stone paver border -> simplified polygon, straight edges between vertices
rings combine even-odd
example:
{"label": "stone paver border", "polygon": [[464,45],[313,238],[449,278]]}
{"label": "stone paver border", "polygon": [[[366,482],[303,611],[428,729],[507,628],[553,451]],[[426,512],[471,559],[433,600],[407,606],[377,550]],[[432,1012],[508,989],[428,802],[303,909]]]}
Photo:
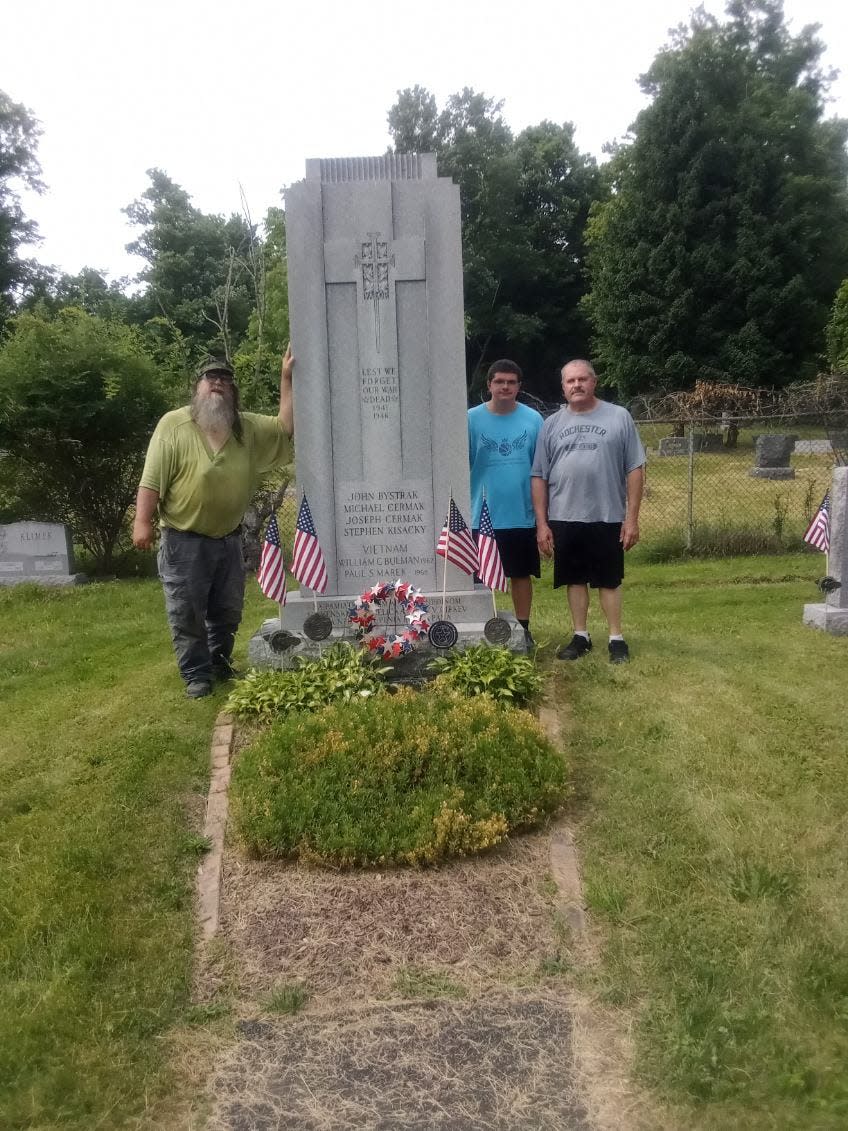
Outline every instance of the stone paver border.
{"label": "stone paver border", "polygon": [[234,734],[232,718],[222,711],[217,717],[213,731],[210,755],[211,772],[203,834],[209,843],[209,849],[198,868],[197,881],[198,914],[203,941],[207,941],[214,937],[218,929],[220,896],[225,835],[228,809],[228,789],[231,771],[231,762]]}

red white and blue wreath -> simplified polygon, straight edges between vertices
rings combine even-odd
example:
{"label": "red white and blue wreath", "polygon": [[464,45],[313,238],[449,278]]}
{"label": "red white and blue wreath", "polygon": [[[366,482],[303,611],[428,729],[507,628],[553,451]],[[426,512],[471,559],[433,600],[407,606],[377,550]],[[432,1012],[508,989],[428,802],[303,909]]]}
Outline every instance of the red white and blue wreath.
{"label": "red white and blue wreath", "polygon": [[[396,583],[379,582],[361,595],[349,610],[348,619],[361,645],[385,660],[394,659],[413,650],[414,643],[426,637],[429,627],[429,605],[420,590],[415,590],[412,585],[399,579]],[[384,635],[375,630],[376,610],[393,597],[402,609],[406,622],[406,627],[402,633]]]}

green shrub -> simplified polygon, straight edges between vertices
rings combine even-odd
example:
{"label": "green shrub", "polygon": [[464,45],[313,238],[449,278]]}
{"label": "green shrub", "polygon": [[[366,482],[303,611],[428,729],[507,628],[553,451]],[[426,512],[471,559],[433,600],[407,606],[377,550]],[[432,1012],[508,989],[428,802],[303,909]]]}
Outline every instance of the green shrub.
{"label": "green shrub", "polygon": [[348,702],[355,698],[368,698],[383,689],[383,678],[390,670],[359,649],[340,642],[325,650],[318,658],[301,660],[295,667],[287,670],[253,670],[235,685],[227,701],[226,709],[239,718],[269,721],[281,714],[291,711],[315,711],[335,701]]}
{"label": "green shrub", "polygon": [[287,857],[336,866],[435,863],[447,857],[484,850],[502,841],[511,831],[533,825],[558,807],[566,793],[564,762],[528,712],[504,711],[486,696],[470,700],[433,688],[421,693],[402,688],[397,694],[333,705],[320,712],[281,718],[242,754],[235,767],[231,797],[234,827],[249,852],[258,856]]}
{"label": "green shrub", "polygon": [[487,646],[481,644],[437,658],[430,665],[430,669],[438,673],[437,683],[467,697],[486,695],[498,701],[519,706],[532,702],[540,696],[543,681],[532,659],[526,656],[517,655],[504,648]]}

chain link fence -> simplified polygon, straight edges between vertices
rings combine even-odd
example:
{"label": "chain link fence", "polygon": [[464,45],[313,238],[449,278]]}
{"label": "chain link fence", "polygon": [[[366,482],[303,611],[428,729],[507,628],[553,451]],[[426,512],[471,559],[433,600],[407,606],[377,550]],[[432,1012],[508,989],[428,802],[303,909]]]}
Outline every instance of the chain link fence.
{"label": "chain link fence", "polygon": [[801,548],[803,534],[830,485],[834,464],[847,462],[848,434],[834,430],[832,418],[793,416],[739,417],[724,413],[719,420],[714,416],[685,419],[636,419],[636,424],[647,453],[646,491],[640,518],[641,540],[647,555],[666,556],[685,551],[698,554],[762,553]]}

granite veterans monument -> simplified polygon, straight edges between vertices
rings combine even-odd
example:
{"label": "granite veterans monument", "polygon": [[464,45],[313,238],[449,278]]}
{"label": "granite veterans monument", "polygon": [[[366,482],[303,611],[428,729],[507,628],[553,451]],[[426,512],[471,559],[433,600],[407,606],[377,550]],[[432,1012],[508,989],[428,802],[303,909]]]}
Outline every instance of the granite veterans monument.
{"label": "granite veterans monument", "polygon": [[[353,597],[378,582],[402,579],[424,590],[436,619],[440,617],[443,559],[434,552],[452,493],[462,513],[469,517],[469,490],[459,189],[450,179],[437,176],[435,155],[387,155],[380,157],[307,161],[305,179],[287,190],[286,209],[291,337],[296,363],[294,402],[298,497],[306,493],[330,577],[318,607],[333,622],[334,636],[343,634]],[[447,565],[445,616],[459,625],[481,626],[491,614],[491,596],[451,563]],[[313,594],[304,589],[290,597],[281,621],[285,630],[298,634],[313,608]]]}

